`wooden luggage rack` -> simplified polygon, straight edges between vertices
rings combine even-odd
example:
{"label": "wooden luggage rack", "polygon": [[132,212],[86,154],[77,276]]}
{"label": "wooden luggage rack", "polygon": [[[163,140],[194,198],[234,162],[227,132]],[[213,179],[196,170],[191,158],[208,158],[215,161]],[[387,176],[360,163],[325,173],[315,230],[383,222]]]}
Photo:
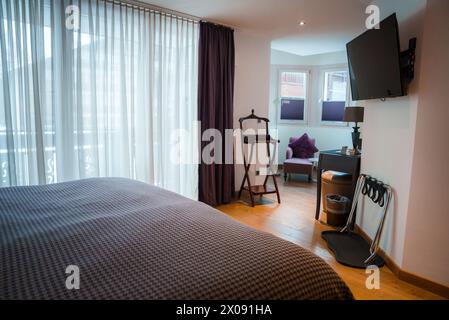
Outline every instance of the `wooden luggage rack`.
{"label": "wooden luggage rack", "polygon": [[[261,196],[268,194],[276,194],[278,203],[281,203],[278,185],[275,177],[279,176],[278,172],[273,172],[273,164],[277,150],[277,146],[280,141],[272,138],[269,134],[269,119],[256,116],[253,108],[251,115],[239,119],[241,133],[242,135],[242,152],[245,172],[238,196],[239,200],[241,197],[242,191],[245,190],[249,192],[251,202],[251,206],[255,206],[254,197],[257,196],[263,197]],[[266,170],[265,179],[263,185],[252,185],[248,174],[252,164],[255,146],[259,143],[266,143],[269,162],[266,166]],[[261,135],[259,134],[245,135],[243,123],[249,120],[257,120],[258,123],[265,122],[265,134]],[[249,157],[247,161],[245,154],[245,145],[250,145]],[[274,187],[266,185],[270,176],[273,180]],[[270,145],[274,144],[274,149],[273,156],[271,156]],[[260,172],[256,170],[256,176],[261,176]]]}

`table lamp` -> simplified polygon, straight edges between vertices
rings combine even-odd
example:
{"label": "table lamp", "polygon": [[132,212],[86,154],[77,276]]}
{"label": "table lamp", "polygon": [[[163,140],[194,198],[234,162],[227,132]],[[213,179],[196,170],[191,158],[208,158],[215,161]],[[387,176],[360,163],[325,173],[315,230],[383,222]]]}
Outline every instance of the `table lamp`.
{"label": "table lamp", "polygon": [[360,133],[358,125],[359,122],[363,122],[364,118],[364,108],[362,107],[356,106],[354,107],[346,107],[345,109],[344,118],[343,120],[347,122],[354,122],[355,126],[353,127],[354,131],[352,133],[352,139],[354,151],[355,154],[359,154],[360,140]]}

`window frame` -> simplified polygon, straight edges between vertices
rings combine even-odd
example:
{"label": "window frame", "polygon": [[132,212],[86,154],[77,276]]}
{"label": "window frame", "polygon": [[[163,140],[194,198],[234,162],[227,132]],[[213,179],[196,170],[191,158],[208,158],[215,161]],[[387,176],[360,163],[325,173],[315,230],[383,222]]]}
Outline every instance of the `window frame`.
{"label": "window frame", "polygon": [[[309,121],[308,122],[309,110],[309,98],[310,94],[309,94],[311,86],[311,70],[306,68],[300,67],[280,67],[277,71],[277,99],[276,103],[277,109],[277,123],[285,125],[307,125]],[[282,98],[281,94],[282,78],[282,73],[286,72],[299,73],[305,73],[305,84],[304,107],[304,116],[303,120],[295,120],[281,119],[281,104]]]}
{"label": "window frame", "polygon": [[322,126],[343,127],[347,127],[350,125],[344,121],[326,121],[322,120],[323,110],[323,104],[325,96],[326,73],[343,71],[348,73],[348,80],[346,86],[346,98],[345,105],[348,106],[352,104],[350,83],[349,78],[349,70],[347,65],[338,65],[340,66],[327,67],[321,68],[319,72],[320,72],[320,79],[318,88],[319,92],[319,98],[318,102],[319,108],[319,125]]}

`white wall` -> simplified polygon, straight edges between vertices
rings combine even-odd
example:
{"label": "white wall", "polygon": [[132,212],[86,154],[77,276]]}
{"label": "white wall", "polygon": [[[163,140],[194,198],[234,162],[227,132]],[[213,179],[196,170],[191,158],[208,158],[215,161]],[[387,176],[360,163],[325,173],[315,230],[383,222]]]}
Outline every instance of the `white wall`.
{"label": "white wall", "polygon": [[[278,136],[281,142],[279,149],[279,163],[282,164],[285,159],[285,151],[288,145],[290,136],[299,136],[305,133],[316,139],[317,149],[322,150],[338,149],[344,146],[352,147],[351,133],[352,129],[348,126],[337,126],[323,125],[320,123],[321,113],[321,93],[323,89],[323,75],[324,69],[336,67],[341,68],[347,68],[346,57],[346,52],[340,52],[307,56],[300,56],[272,49],[271,58],[270,87],[270,119],[272,123],[272,127],[278,129]],[[287,124],[278,122],[279,94],[279,70],[284,68],[293,69],[298,68],[310,71],[309,77],[308,96],[306,108],[308,115],[308,124]]]}
{"label": "white wall", "polygon": [[449,286],[449,234],[448,230],[449,222],[449,127],[447,123],[449,119],[449,29],[447,24],[449,20],[449,1],[428,0],[424,32],[419,98],[417,113],[416,134],[412,168],[410,197],[405,236],[405,246],[403,256],[403,268],[411,272]]}
{"label": "white wall", "polygon": [[[270,40],[248,34],[240,30],[235,30],[235,47],[236,55],[235,78],[234,109],[234,128],[239,128],[239,124],[238,119],[251,113],[251,109],[254,109],[257,115],[267,117],[268,113],[269,89],[270,65]],[[236,165],[236,190],[240,187],[241,182],[243,178],[243,165]],[[261,183],[258,178],[256,183]],[[253,179],[254,173],[251,177]]]}
{"label": "white wall", "polygon": [[[394,189],[394,200],[389,211],[382,239],[381,246],[392,259],[402,268],[403,260],[409,196],[412,171],[412,161],[414,149],[417,112],[419,97],[419,70],[421,54],[423,22],[423,11],[400,24],[399,28],[402,50],[408,49],[408,40],[413,37],[418,37],[417,55],[415,78],[410,86],[408,96],[398,98],[388,99],[384,102],[377,100],[370,100],[365,102],[365,119],[363,131],[363,139],[362,172],[369,174],[391,185]],[[366,201],[359,206],[357,224],[373,238],[379,221],[378,207],[374,206],[371,201]],[[392,12],[382,11],[385,16]]]}

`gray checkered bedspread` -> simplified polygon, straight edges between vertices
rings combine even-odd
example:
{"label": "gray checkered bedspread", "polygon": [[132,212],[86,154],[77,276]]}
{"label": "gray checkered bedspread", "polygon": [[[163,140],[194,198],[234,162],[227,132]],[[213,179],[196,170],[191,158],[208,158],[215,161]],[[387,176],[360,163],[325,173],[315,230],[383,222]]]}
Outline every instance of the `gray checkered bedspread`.
{"label": "gray checkered bedspread", "polygon": [[[120,178],[99,178],[42,186],[0,188],[0,299],[351,299],[352,295],[347,286],[324,261],[301,247],[266,233],[244,226],[209,206],[147,184]],[[80,289],[66,289],[66,267],[75,264],[79,269]]]}

